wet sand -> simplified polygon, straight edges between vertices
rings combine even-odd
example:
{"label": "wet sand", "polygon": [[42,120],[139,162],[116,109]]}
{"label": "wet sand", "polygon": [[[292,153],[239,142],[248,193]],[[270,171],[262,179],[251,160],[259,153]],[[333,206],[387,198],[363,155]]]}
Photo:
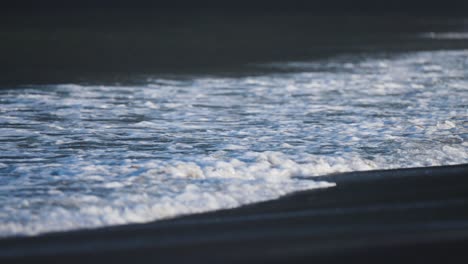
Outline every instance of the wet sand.
{"label": "wet sand", "polygon": [[66,263],[153,263],[157,261],[168,263],[245,263],[249,262],[326,263],[350,263],[367,262],[390,263],[427,263],[454,262],[467,263],[468,254],[468,164],[464,165],[350,173],[326,176],[314,179],[328,180],[338,183],[336,187],[293,194],[277,200],[250,205],[239,208],[183,217],[150,223],[42,235],[37,237],[9,238],[0,240],[0,263],[32,263],[43,262]]}

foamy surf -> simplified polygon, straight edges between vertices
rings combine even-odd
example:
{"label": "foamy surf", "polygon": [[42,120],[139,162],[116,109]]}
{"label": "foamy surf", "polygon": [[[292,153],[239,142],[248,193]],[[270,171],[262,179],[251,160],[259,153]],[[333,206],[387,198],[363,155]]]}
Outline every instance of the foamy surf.
{"label": "foamy surf", "polygon": [[132,223],[139,223],[189,214],[234,207],[277,198],[293,192],[334,186],[332,182],[315,181],[309,177],[341,172],[468,163],[467,121],[468,51],[413,52],[398,56],[368,55],[340,57],[322,61],[281,64],[282,68],[295,70],[291,73],[232,78],[184,78],[171,80],[151,79],[144,86],[85,86],[75,84],[27,87],[0,91],[0,132],[2,143],[0,151],[0,236],[24,235]]}

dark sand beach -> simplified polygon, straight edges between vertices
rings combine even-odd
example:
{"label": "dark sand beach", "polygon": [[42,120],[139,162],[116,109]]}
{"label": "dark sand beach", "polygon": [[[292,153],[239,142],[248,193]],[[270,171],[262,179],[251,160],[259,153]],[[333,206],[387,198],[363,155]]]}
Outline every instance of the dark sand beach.
{"label": "dark sand beach", "polygon": [[9,238],[0,240],[0,263],[36,263],[40,262],[61,263],[152,263],[156,262],[171,263],[248,263],[252,262],[315,263],[371,262],[388,263],[465,263],[468,257],[466,250],[468,243],[468,165],[450,166],[347,173],[321,177],[320,179],[337,182],[337,186],[332,188],[302,192],[287,196],[280,199],[246,206],[239,208],[183,217],[151,223],[69,232],[48,234],[35,237]]}

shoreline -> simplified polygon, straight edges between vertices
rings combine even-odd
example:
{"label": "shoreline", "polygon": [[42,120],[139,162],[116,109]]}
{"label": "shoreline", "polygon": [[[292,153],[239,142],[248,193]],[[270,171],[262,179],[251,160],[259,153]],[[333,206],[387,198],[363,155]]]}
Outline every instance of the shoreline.
{"label": "shoreline", "polygon": [[468,259],[466,251],[468,244],[468,164],[446,166],[344,173],[310,178],[314,180],[325,180],[337,183],[337,187],[299,192],[275,200],[248,205],[242,207],[186,216],[142,224],[135,224],[86,230],[53,233],[30,237],[10,237],[0,239],[0,262],[5,263],[15,262],[62,261],[74,263],[111,261],[116,263],[162,261],[175,263],[222,262],[234,263],[247,262],[302,262],[323,261],[328,263],[374,261],[387,263],[423,261],[430,263],[451,260]]}

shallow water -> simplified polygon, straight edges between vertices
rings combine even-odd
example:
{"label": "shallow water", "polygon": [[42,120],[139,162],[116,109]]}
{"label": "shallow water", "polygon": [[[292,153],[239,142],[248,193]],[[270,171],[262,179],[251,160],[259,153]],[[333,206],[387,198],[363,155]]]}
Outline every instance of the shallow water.
{"label": "shallow water", "polygon": [[30,86],[0,91],[0,236],[8,236],[148,221],[185,214],[232,207],[275,198],[298,190],[331,187],[333,183],[305,180],[296,176],[315,176],[338,172],[468,163],[468,50],[456,51],[413,52],[399,55],[367,54],[342,56],[320,61],[280,63],[258,65],[271,73],[249,77],[198,77],[182,76],[169,79],[148,78],[139,86],[88,86],[73,84]]}

